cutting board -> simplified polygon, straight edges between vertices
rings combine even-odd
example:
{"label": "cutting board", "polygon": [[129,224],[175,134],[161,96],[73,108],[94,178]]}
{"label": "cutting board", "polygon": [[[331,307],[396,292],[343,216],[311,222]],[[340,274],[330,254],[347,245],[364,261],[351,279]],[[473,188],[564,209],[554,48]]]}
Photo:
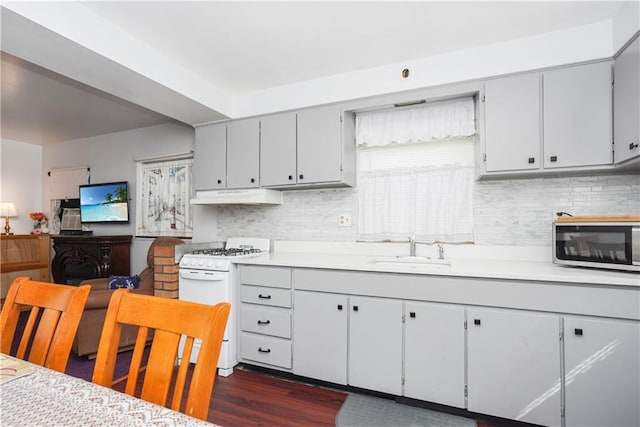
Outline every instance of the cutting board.
{"label": "cutting board", "polygon": [[587,222],[640,222],[640,216],[628,215],[623,215],[619,216],[575,216],[571,217],[567,216],[560,217],[555,219],[555,223],[564,223]]}

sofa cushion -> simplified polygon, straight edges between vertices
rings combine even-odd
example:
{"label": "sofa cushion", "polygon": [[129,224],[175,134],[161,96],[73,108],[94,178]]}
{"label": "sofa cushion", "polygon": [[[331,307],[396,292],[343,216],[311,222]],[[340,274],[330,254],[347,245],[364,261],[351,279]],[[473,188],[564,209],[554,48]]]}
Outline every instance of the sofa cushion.
{"label": "sofa cushion", "polygon": [[138,275],[132,276],[122,276],[110,275],[108,281],[108,289],[126,288],[131,289],[137,289],[140,283],[140,278]]}

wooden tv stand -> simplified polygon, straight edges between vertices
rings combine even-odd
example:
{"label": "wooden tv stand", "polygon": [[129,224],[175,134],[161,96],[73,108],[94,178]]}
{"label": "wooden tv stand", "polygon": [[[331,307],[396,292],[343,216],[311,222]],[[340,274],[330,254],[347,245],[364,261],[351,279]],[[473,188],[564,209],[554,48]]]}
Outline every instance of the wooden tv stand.
{"label": "wooden tv stand", "polygon": [[51,237],[55,254],[51,264],[51,272],[55,283],[77,285],[83,280],[96,278],[107,277],[111,275],[130,275],[130,248],[132,235],[101,236],[87,235],[56,235]]}

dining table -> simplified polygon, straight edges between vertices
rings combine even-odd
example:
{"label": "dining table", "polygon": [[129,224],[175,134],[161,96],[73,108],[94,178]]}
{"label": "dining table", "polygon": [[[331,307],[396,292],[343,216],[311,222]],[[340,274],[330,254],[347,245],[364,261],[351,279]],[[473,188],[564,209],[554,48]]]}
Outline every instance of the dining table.
{"label": "dining table", "polygon": [[4,354],[0,354],[0,423],[3,427],[16,426],[160,426],[168,427],[179,426],[212,426],[213,424],[188,416],[184,414],[93,383],[39,366]]}

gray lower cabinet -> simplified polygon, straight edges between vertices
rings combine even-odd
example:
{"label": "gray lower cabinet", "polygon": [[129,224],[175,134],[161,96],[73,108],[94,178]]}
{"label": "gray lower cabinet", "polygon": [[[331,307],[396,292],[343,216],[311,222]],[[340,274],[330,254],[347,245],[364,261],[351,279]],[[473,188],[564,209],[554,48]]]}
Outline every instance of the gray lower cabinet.
{"label": "gray lower cabinet", "polygon": [[640,425],[640,324],[636,321],[627,321],[616,319],[600,319],[578,316],[564,316],[565,409],[566,427],[596,427],[600,426],[623,427]]}
{"label": "gray lower cabinet", "polygon": [[621,163],[640,156],[640,37],[636,37],[634,41],[625,48],[615,60],[614,65],[614,131],[615,153],[615,164]]}
{"label": "gray lower cabinet", "polygon": [[560,319],[557,315],[510,310],[485,308],[469,308],[467,312],[468,334],[467,360],[468,378],[468,410],[510,419],[549,426],[561,426]]}
{"label": "gray lower cabinet", "polygon": [[243,266],[239,269],[240,277],[240,327],[239,358],[244,361],[277,369],[290,370],[292,366],[292,313],[291,270],[287,268],[271,267]]}
{"label": "gray lower cabinet", "polygon": [[465,307],[456,305],[419,302],[405,302],[404,381],[404,396],[465,409],[465,387],[466,383],[465,370],[465,353],[466,337],[464,325],[465,319]]}
{"label": "gray lower cabinet", "polygon": [[199,127],[195,129],[194,176],[194,190],[209,190],[222,189],[226,188],[226,123]]}
{"label": "gray lower cabinet", "polygon": [[294,291],[294,338],[293,351],[294,357],[293,372],[298,375],[343,385],[347,385],[347,354],[348,332],[347,324],[348,312],[348,295],[303,291]]}
{"label": "gray lower cabinet", "polygon": [[355,296],[349,296],[349,310],[348,381],[350,385],[402,396],[403,349],[403,325],[402,321],[403,309],[403,301],[390,299]]}

